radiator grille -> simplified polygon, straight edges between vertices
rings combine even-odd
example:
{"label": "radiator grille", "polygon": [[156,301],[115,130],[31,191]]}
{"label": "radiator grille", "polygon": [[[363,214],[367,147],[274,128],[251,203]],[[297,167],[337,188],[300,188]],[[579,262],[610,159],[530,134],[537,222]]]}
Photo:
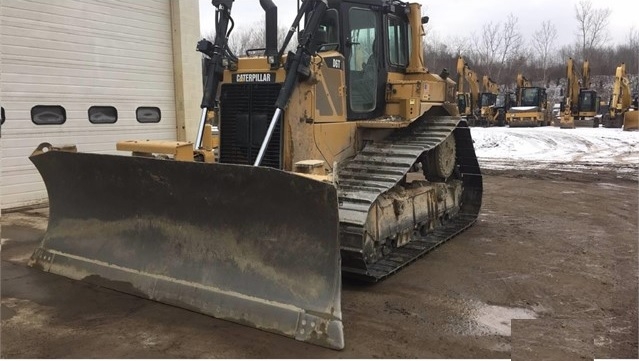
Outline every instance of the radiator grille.
{"label": "radiator grille", "polygon": [[[241,84],[230,83],[222,85],[220,99],[220,163],[253,164],[256,158],[272,117],[275,111],[275,104],[282,84],[274,83],[263,84],[257,83],[247,83]],[[282,116],[275,129],[268,145],[261,165],[281,169],[282,165],[282,141],[281,126]]]}

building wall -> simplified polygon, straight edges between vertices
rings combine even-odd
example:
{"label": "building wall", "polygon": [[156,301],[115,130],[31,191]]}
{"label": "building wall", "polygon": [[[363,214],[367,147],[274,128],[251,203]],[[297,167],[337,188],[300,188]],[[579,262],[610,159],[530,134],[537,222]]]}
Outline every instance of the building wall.
{"label": "building wall", "polygon": [[[201,92],[200,57],[194,48],[199,36],[197,1],[140,0],[123,2],[114,0],[56,0],[4,1],[0,1],[0,104],[5,109],[6,120],[1,129],[0,148],[0,207],[4,209],[45,202],[47,197],[44,185],[36,169],[28,160],[29,155],[42,141],[54,144],[76,144],[80,152],[119,154],[115,149],[116,141],[128,139],[186,139],[193,112],[199,113],[199,102],[195,93]],[[36,125],[32,120],[32,111],[36,105],[59,106],[65,110],[66,118],[63,124]],[[105,124],[93,124],[88,120],[91,106],[108,106],[117,109],[117,122]],[[158,123],[140,123],[135,115],[139,107],[158,107],[162,113]],[[38,118],[44,121],[54,119],[43,113]],[[196,69],[190,69],[192,63],[197,63]]]}

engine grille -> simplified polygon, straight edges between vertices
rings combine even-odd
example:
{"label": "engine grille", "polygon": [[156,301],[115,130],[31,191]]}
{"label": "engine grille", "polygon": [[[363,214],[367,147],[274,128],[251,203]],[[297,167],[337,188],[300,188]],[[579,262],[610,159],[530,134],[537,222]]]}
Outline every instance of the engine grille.
{"label": "engine grille", "polygon": [[[228,83],[222,85],[220,99],[220,150],[219,159],[221,163],[244,164],[253,164],[256,158],[272,117],[275,111],[275,104],[282,84],[274,83],[263,84],[257,83]],[[282,145],[281,122],[282,116],[275,129],[268,145],[261,165],[281,169],[282,165]]]}

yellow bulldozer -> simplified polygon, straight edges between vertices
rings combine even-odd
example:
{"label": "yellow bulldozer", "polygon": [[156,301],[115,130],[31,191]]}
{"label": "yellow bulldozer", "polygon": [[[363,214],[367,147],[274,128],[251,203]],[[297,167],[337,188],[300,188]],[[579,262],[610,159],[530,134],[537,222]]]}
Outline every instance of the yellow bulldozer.
{"label": "yellow bulldozer", "polygon": [[516,90],[516,105],[509,108],[506,113],[506,121],[509,127],[530,127],[550,125],[550,116],[548,107],[546,89],[542,87],[535,87],[523,74],[519,73],[516,80],[517,87]]}
{"label": "yellow bulldozer", "polygon": [[599,108],[599,101],[596,90],[590,89],[590,68],[588,60],[585,60],[583,64],[581,82],[575,68],[573,58],[567,59],[567,87],[562,104],[562,115],[560,121],[560,128],[591,127],[598,127],[599,123],[597,116]]}
{"label": "yellow bulldozer", "polygon": [[[266,13],[265,47],[259,56],[237,57],[226,44],[232,25],[232,0],[212,0],[216,10],[216,39],[199,41],[197,49],[208,56],[200,126],[195,143],[137,140],[119,142],[117,148],[133,154],[107,155],[78,152],[74,146],[60,147],[43,142],[30,156],[47,186],[51,218],[43,240],[32,256],[29,264],[40,269],[334,349],[344,348],[341,303],[342,276],[369,282],[382,280],[475,223],[481,205],[482,179],[469,129],[457,112],[454,80],[429,72],[424,64],[422,42],[424,18],[419,4],[387,0],[304,0],[282,45],[277,42],[277,7],[269,0],[260,1]],[[297,49],[284,54],[291,39],[299,29]],[[219,138],[213,137],[213,126],[219,127]]]}
{"label": "yellow bulldozer", "polygon": [[629,81],[626,75],[625,63],[621,63],[616,69],[613,87],[613,92],[610,101],[608,114],[604,114],[603,126],[607,128],[618,128],[623,127],[624,130],[637,130],[639,127],[639,111],[632,106],[632,101],[630,91]]}

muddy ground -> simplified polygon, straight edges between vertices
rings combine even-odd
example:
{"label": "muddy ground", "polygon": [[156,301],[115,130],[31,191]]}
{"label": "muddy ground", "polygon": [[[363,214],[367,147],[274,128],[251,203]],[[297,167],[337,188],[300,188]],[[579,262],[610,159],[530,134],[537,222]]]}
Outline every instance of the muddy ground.
{"label": "muddy ground", "polygon": [[46,209],[16,213],[2,214],[1,357],[28,358],[414,358],[492,358],[574,360],[598,358],[638,358],[637,299],[638,188],[636,180],[619,178],[613,173],[587,174],[523,171],[491,171],[484,179],[484,202],[478,222],[468,230],[385,281],[372,286],[344,283],[342,298],[346,346],[343,351],[329,350],[206,316],[44,273],[27,267],[26,262],[46,226]]}

